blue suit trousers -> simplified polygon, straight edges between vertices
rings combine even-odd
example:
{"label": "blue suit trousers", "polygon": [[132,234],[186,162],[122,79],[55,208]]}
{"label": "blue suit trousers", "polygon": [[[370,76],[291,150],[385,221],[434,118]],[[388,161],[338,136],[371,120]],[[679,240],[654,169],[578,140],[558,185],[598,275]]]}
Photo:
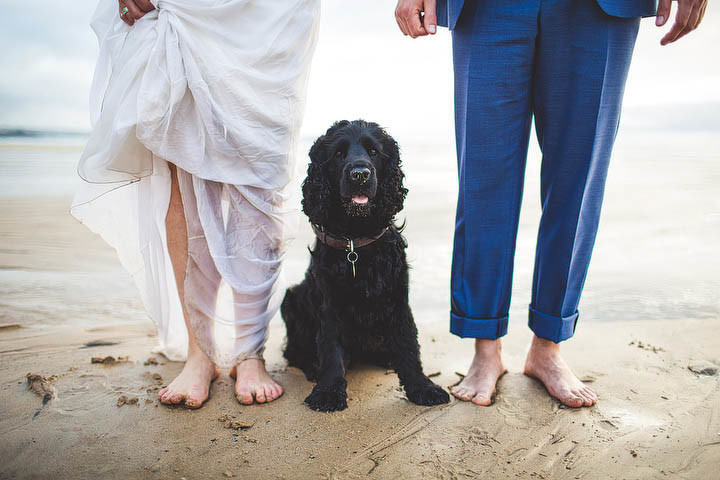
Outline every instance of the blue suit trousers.
{"label": "blue suit trousers", "polygon": [[573,335],[578,317],[578,306],[597,232],[608,166],[619,120],[624,87],[639,26],[639,18],[618,18],[606,14],[595,0],[467,0],[452,34],[455,83],[455,111],[459,185],[451,284],[451,332],[462,337],[495,339],[507,333],[515,246],[529,138],[533,117],[536,134],[542,150],[541,183],[542,215],[538,232],[529,325],[536,335],[559,343]]}

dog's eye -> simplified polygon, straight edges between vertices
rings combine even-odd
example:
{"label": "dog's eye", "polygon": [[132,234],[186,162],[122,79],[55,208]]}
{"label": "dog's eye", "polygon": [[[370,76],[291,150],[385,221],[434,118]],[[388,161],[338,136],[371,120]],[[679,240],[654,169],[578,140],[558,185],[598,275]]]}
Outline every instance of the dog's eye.
{"label": "dog's eye", "polygon": [[338,158],[342,158],[343,156],[343,152],[339,150],[335,153],[335,157]]}
{"label": "dog's eye", "polygon": [[377,151],[374,149],[372,148],[368,150],[368,154],[371,156],[375,156],[377,155]]}

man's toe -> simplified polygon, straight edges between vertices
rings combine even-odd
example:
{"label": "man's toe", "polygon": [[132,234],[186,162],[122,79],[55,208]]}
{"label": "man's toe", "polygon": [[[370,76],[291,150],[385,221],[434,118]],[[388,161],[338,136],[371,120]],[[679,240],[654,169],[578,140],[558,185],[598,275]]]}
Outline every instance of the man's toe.
{"label": "man's toe", "polygon": [[587,388],[585,388],[581,390],[581,394],[585,400],[585,406],[591,406],[596,403],[597,399],[597,398],[593,391]]}
{"label": "man's toe", "polygon": [[465,387],[458,387],[458,388],[452,391],[453,395],[454,395],[462,400],[467,401],[471,400],[476,392],[470,390]]}
{"label": "man's toe", "polygon": [[474,396],[473,396],[471,401],[475,404],[481,406],[487,406],[491,404],[491,396],[484,393],[478,393]]}
{"label": "man's toe", "polygon": [[577,394],[576,395],[582,399],[582,406],[590,406],[592,405],[592,401],[590,397],[586,395],[584,391],[579,391],[575,393]]}
{"label": "man's toe", "polygon": [[477,391],[473,389],[468,389],[463,392],[463,399],[467,401],[471,401],[473,397],[477,395]]}
{"label": "man's toe", "polygon": [[572,393],[570,393],[560,398],[563,403],[570,407],[577,408],[581,407],[584,403],[584,399],[581,397]]}
{"label": "man's toe", "polygon": [[585,387],[583,390],[590,399],[594,402],[596,402],[598,399],[597,394],[591,389],[589,387]]}
{"label": "man's toe", "polygon": [[466,391],[463,389],[453,388],[455,389],[451,389],[451,393],[456,397],[462,400],[466,400],[464,393]]}

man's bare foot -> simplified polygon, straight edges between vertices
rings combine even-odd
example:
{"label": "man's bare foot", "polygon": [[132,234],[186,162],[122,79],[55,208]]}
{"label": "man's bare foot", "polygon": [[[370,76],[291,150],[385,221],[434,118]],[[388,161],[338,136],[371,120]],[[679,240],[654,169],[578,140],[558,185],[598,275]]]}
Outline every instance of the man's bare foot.
{"label": "man's bare foot", "polygon": [[158,394],[160,401],[165,404],[172,405],[184,404],[187,408],[200,408],[209,396],[209,388],[211,383],[218,375],[217,369],[213,362],[200,350],[189,353],[187,360],[182,371],[168,386],[160,390]]}
{"label": "man's bare foot", "polygon": [[283,394],[283,390],[281,386],[272,379],[266,370],[264,360],[251,358],[243,361],[231,369],[230,376],[236,379],[236,383],[235,388],[237,400],[242,404],[249,405],[255,401],[258,403],[264,403],[273,401]]}
{"label": "man's bare foot", "polygon": [[542,382],[552,397],[557,399],[567,406],[576,408],[584,406],[591,406],[596,403],[598,398],[595,392],[578,379],[561,356],[559,350],[559,345],[551,341],[534,336],[526,361],[524,372],[527,375],[535,378]]}
{"label": "man's bare foot", "polygon": [[469,370],[461,383],[451,388],[451,393],[460,400],[471,401],[477,405],[486,406],[491,405],[496,389],[497,381],[506,371],[501,358],[501,340],[476,339],[475,346],[475,354]]}

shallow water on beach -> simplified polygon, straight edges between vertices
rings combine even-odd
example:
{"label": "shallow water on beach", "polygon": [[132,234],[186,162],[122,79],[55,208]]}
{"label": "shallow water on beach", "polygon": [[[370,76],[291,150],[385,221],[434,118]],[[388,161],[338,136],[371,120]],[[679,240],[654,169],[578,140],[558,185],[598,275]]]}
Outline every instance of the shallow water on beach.
{"label": "shallow water on beach", "polygon": [[[688,132],[671,135],[630,130],[620,134],[608,180],[602,223],[581,307],[582,321],[707,318],[720,316],[720,143],[718,132]],[[58,141],[46,138],[3,140],[0,144],[0,203],[2,207],[0,255],[0,303],[4,307],[2,317],[35,325],[65,323],[93,325],[144,319],[143,309],[128,275],[120,268],[111,249],[67,214],[75,185],[79,182],[74,169],[85,139],[77,136]],[[407,222],[408,256],[411,266],[411,299],[417,323],[447,323],[452,232],[457,189],[454,147],[451,142],[431,144],[401,140],[406,181],[410,190],[405,209],[397,218]],[[526,185],[517,246],[510,328],[525,328],[536,233],[539,216],[539,149],[532,143],[527,166]],[[304,220],[285,262],[285,277],[290,284],[301,280],[308,261],[307,247],[314,240]],[[302,140],[297,164],[298,179],[293,188],[299,188],[311,139]],[[97,311],[87,299],[107,298],[102,311]]]}

